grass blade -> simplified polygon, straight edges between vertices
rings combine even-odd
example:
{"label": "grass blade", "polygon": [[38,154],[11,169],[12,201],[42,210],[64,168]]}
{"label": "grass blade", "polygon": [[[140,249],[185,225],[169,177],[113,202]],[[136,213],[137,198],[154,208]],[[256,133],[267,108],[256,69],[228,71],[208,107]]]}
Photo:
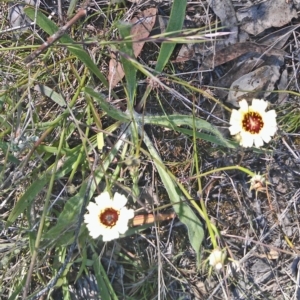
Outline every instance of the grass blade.
{"label": "grass blade", "polygon": [[[86,189],[88,184],[88,180],[85,180],[82,185],[79,192],[68,200],[58,218],[56,225],[49,230],[44,236],[45,239],[53,239],[57,238],[57,237],[74,223],[74,220],[77,220],[78,215],[80,212],[86,192]],[[99,183],[103,179],[104,173],[108,168],[111,162],[117,154],[120,148],[124,144],[124,140],[119,140],[104,161],[103,160],[102,166],[97,169],[94,173],[95,177],[91,185],[88,198],[91,199]],[[66,234],[70,233],[67,230]]]}
{"label": "grass blade", "polygon": [[[109,86],[107,81],[103,74],[99,70],[88,54],[80,45],[76,44],[72,38],[65,33],[60,39],[61,42],[67,44],[72,44],[72,46],[67,46],[68,50],[73,54],[81,61],[85,64],[90,71],[99,78],[104,85],[108,88]],[[53,35],[59,29],[54,22],[49,19],[43,14],[39,11],[36,12],[34,8],[30,7],[26,7],[24,10],[25,14],[31,19],[34,20],[36,15],[36,21],[37,25],[41,27],[44,31],[50,35]]]}
{"label": "grass blade", "polygon": [[[121,61],[124,69],[126,81],[128,97],[130,105],[132,108],[134,102],[136,90],[136,74],[137,72],[135,67],[131,64],[130,60],[126,59],[122,54],[121,56]],[[117,26],[120,32],[122,39],[126,39],[126,38],[130,37],[131,33],[130,31],[132,26],[131,24],[122,22],[119,22]],[[134,55],[132,46],[132,42],[133,41],[129,40],[122,43],[120,44],[120,48],[121,52],[125,53],[134,59]]]}
{"label": "grass blade", "polygon": [[143,134],[145,143],[148,149],[150,154],[154,160],[155,165],[162,181],[166,189],[168,194],[174,210],[178,216],[181,222],[187,226],[189,239],[192,246],[196,253],[198,265],[200,264],[200,249],[202,242],[204,238],[204,232],[202,223],[194,212],[190,207],[185,201],[180,189],[179,189],[177,185],[172,179],[167,172],[159,155],[156,150],[151,141],[145,132]]}
{"label": "grass blade", "polygon": [[[180,30],[182,28],[184,20],[186,14],[186,10],[187,0],[174,0],[168,25],[166,30],[166,34],[167,33]],[[168,62],[173,51],[175,47],[176,43],[168,43],[164,42],[161,47],[157,62],[155,69],[156,71],[161,72],[165,66]]]}
{"label": "grass blade", "polygon": [[107,102],[101,94],[95,91],[91,88],[90,87],[86,87],[85,86],[84,91],[96,100],[102,109],[104,111],[110,116],[116,120],[122,121],[125,122],[129,122],[130,118],[128,115],[115,108]]}
{"label": "grass blade", "polygon": [[203,133],[196,132],[196,137],[206,140],[210,142],[230,148],[235,148],[235,144],[231,143],[225,139],[218,129],[212,125],[208,122],[202,119],[186,115],[171,115],[167,116],[143,116],[143,123],[148,124],[156,125],[169,128],[190,136],[193,136],[193,130],[188,129],[179,127],[183,125],[188,126],[192,128],[195,126],[197,130],[203,130],[212,134],[214,136]]}

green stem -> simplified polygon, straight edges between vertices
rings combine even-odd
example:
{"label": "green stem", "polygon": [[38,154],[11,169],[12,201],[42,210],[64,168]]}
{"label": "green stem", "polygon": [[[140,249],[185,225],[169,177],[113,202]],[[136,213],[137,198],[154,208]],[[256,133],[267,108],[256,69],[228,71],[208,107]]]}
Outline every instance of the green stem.
{"label": "green stem", "polygon": [[188,179],[194,179],[209,175],[210,174],[222,171],[234,170],[237,169],[247,174],[252,177],[256,174],[255,173],[251,171],[246,168],[236,165],[234,166],[232,166],[224,167],[216,169],[200,174],[191,177]]}

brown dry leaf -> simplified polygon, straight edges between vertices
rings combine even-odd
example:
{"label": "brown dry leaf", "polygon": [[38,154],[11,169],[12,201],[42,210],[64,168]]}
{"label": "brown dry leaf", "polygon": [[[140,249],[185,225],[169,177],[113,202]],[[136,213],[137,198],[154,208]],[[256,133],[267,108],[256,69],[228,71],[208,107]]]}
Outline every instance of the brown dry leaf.
{"label": "brown dry leaf", "polygon": [[224,89],[216,89],[215,92],[217,96],[223,99],[227,98],[229,91],[227,88],[229,89],[232,83],[239,78],[252,71],[256,68],[262,67],[264,65],[268,65],[275,66],[279,68],[284,65],[284,59],[283,55],[278,56],[272,55],[268,56],[253,52],[248,52],[235,59],[231,68],[225,75],[217,80],[213,85],[219,88],[226,88]]}
{"label": "brown dry leaf", "polygon": [[268,56],[274,55],[275,56],[283,56],[287,54],[285,51],[277,49],[271,49],[263,45],[259,45],[254,43],[248,42],[243,43],[237,43],[233,45],[230,45],[222,49],[219,49],[215,54],[211,54],[206,57],[203,62],[200,70],[212,69],[214,67],[221,65],[234,59],[246,53],[251,52],[259,53]]}
{"label": "brown dry leaf", "polygon": [[[255,68],[253,67],[260,67],[263,62],[264,64],[264,60],[260,58],[260,54],[250,52],[241,56],[235,60],[231,69],[222,77],[217,80],[213,85],[219,88],[229,88],[232,82],[233,82],[244,75],[250,72]],[[227,98],[229,91],[230,90],[224,89],[217,89],[216,88],[215,93],[218,97],[223,99]]]}
{"label": "brown dry leaf", "polygon": [[181,62],[185,62],[192,59],[194,57],[195,53],[194,48],[192,44],[183,44],[181,48],[174,62],[178,63]]}
{"label": "brown dry leaf", "polygon": [[109,70],[108,79],[109,85],[111,89],[113,88],[121,81],[125,74],[123,69],[122,64],[117,61],[116,56],[114,52],[111,52],[111,59],[109,63]]}
{"label": "brown dry leaf", "polygon": [[[286,69],[282,72],[280,80],[278,84],[278,90],[287,90],[288,86],[288,73]],[[289,93],[288,92],[286,93],[279,93],[278,96],[278,102],[281,106],[283,104],[287,101],[289,97]]]}
{"label": "brown dry leaf", "polygon": [[[150,8],[145,10],[140,13],[129,22],[133,25],[131,29],[131,33],[133,44],[133,48],[134,56],[136,57],[140,54],[145,43],[144,40],[148,38],[153,27],[155,23],[157,10],[156,8]],[[113,88],[121,81],[125,74],[121,63],[116,59],[116,55],[112,51],[111,55],[111,59],[109,63],[109,69],[108,80],[111,88]]]}
{"label": "brown dry leaf", "polygon": [[135,17],[129,22],[133,24],[133,25],[131,32],[133,43],[133,51],[136,58],[140,53],[144,45],[145,41],[142,41],[147,38],[148,38],[153,27],[155,23],[157,10],[156,8],[150,8],[143,11],[137,16]]}

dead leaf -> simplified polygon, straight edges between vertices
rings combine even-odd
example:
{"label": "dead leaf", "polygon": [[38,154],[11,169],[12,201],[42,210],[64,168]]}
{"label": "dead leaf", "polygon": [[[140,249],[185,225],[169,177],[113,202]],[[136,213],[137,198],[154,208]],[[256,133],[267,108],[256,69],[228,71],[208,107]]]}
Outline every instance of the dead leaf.
{"label": "dead leaf", "polygon": [[[280,80],[278,84],[278,90],[286,90],[288,87],[288,73],[286,69],[282,72]],[[279,93],[278,96],[278,102],[280,105],[285,104],[289,97],[289,93]]]}
{"label": "dead leaf", "polygon": [[[133,24],[131,30],[131,34],[133,43],[132,45],[135,58],[140,54],[142,50],[146,40],[149,36],[152,29],[155,23],[157,10],[156,8],[150,8],[143,11],[131,20],[130,23]],[[113,88],[121,81],[125,74],[121,63],[117,60],[114,51],[111,54],[111,59],[109,63],[109,69],[108,80],[111,88]]]}
{"label": "dead leaf", "polygon": [[133,25],[131,32],[133,43],[133,51],[136,58],[140,53],[145,43],[144,39],[148,38],[153,27],[155,23],[157,10],[156,8],[150,8],[143,11],[137,16],[135,17],[129,22],[133,24]]}
{"label": "dead leaf", "polygon": [[238,102],[243,99],[249,100],[255,98],[266,98],[271,92],[274,88],[275,83],[276,83],[280,76],[279,70],[279,66],[263,66],[241,77],[232,83],[228,96],[228,102],[237,107],[239,106]]}
{"label": "dead leaf", "polygon": [[[221,42],[225,45],[231,44],[235,44],[237,41],[238,33],[237,20],[234,8],[231,0],[210,0],[209,3],[210,6],[214,12],[219,18],[221,22],[222,27],[225,27],[227,32],[228,30],[232,32],[233,33],[229,35],[227,39]],[[217,42],[220,43],[220,41]]]}
{"label": "dead leaf", "polygon": [[220,78],[215,82],[214,81],[214,86],[220,88],[226,88],[224,89],[215,89],[215,93],[219,98],[223,99],[227,98],[231,84],[239,78],[252,71],[256,68],[262,67],[264,65],[268,65],[275,66],[279,68],[284,65],[284,58],[281,54],[281,56],[270,55],[272,56],[261,55],[260,53],[248,52],[235,59],[231,68],[224,76]]}
{"label": "dead leaf", "polygon": [[277,49],[269,48],[263,45],[259,45],[255,43],[246,42],[244,43],[237,43],[234,45],[230,45],[222,49],[217,50],[216,53],[207,56],[202,63],[200,70],[204,70],[211,69],[214,67],[221,65],[234,59],[246,53],[251,52],[259,53],[265,56],[283,56],[288,54],[285,51]]}
{"label": "dead leaf", "polygon": [[294,26],[290,26],[282,28],[263,37],[257,41],[258,44],[271,46],[278,49],[284,48],[283,47],[289,38],[292,33],[298,28],[300,27],[300,25],[292,25]]}
{"label": "dead leaf", "polygon": [[194,48],[192,44],[183,44],[181,47],[180,51],[179,51],[177,56],[174,62],[177,63],[181,62],[185,62],[192,59],[195,53]]}
{"label": "dead leaf", "polygon": [[230,90],[222,89],[217,89],[220,88],[229,88],[232,82],[233,82],[244,75],[252,71],[254,67],[260,67],[264,62],[264,60],[260,58],[261,55],[257,53],[249,52],[239,57],[235,60],[233,65],[229,71],[222,77],[215,82],[213,86],[219,87],[215,90],[215,94],[220,98],[223,99],[227,98],[229,91]]}
{"label": "dead leaf", "polygon": [[109,70],[108,79],[109,85],[111,89],[113,88],[121,81],[125,74],[121,63],[116,59],[116,56],[114,52],[111,52],[111,59],[109,63]]}
{"label": "dead leaf", "polygon": [[250,34],[256,35],[262,32],[266,29],[272,27],[281,27],[285,25],[290,22],[293,18],[297,18],[297,12],[294,8],[292,3],[288,3],[283,0],[268,0],[248,7],[239,9],[236,14],[238,21],[242,23],[241,28],[245,31]]}

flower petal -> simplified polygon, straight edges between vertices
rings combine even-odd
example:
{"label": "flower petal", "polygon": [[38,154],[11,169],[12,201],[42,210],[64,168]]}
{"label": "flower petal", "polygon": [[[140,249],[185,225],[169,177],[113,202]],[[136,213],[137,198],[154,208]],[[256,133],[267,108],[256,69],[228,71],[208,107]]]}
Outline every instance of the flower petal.
{"label": "flower petal", "polygon": [[89,202],[89,203],[86,208],[88,208],[86,209],[90,212],[88,213],[92,213],[98,210],[98,208],[97,204],[93,203],[94,202]]}
{"label": "flower petal", "polygon": [[248,111],[249,107],[247,101],[244,99],[242,99],[239,103],[240,109],[243,111]]}
{"label": "flower petal", "polygon": [[118,230],[121,234],[125,233],[128,229],[128,224],[129,220],[133,218],[134,216],[134,212],[132,209],[128,209],[124,207],[124,208],[121,209],[120,212],[119,218],[117,223],[116,226]]}
{"label": "flower petal", "polygon": [[252,102],[252,106],[251,106],[253,111],[261,112],[265,112],[266,109],[268,105],[268,102],[263,100],[264,99],[253,99]]}
{"label": "flower petal", "polygon": [[122,195],[117,192],[116,192],[114,196],[113,202],[113,206],[114,208],[119,210],[120,209],[125,206],[127,202],[127,198],[123,195]]}
{"label": "flower petal", "polygon": [[262,137],[259,135],[257,135],[254,139],[255,146],[258,148],[262,147],[264,143]]}
{"label": "flower petal", "polygon": [[231,135],[234,135],[238,134],[241,130],[241,128],[240,127],[236,125],[232,125],[232,126],[228,128],[230,132]]}
{"label": "flower petal", "polygon": [[119,232],[117,230],[109,229],[104,229],[106,230],[101,233],[102,237],[102,240],[105,242],[113,240],[119,238]]}
{"label": "flower petal", "polygon": [[107,191],[102,193],[96,197],[95,196],[95,200],[98,206],[98,209],[101,210],[104,208],[108,207],[112,207],[113,202],[111,198],[110,199],[110,195]]}
{"label": "flower petal", "polygon": [[244,131],[243,131],[240,133],[241,137],[240,145],[241,145],[246,148],[248,147],[252,147],[253,146],[254,138],[252,134],[248,132]]}
{"label": "flower petal", "polygon": [[231,116],[229,124],[230,123],[232,125],[234,125],[236,123],[240,124],[241,120],[241,113],[238,111],[234,109],[233,108]]}

